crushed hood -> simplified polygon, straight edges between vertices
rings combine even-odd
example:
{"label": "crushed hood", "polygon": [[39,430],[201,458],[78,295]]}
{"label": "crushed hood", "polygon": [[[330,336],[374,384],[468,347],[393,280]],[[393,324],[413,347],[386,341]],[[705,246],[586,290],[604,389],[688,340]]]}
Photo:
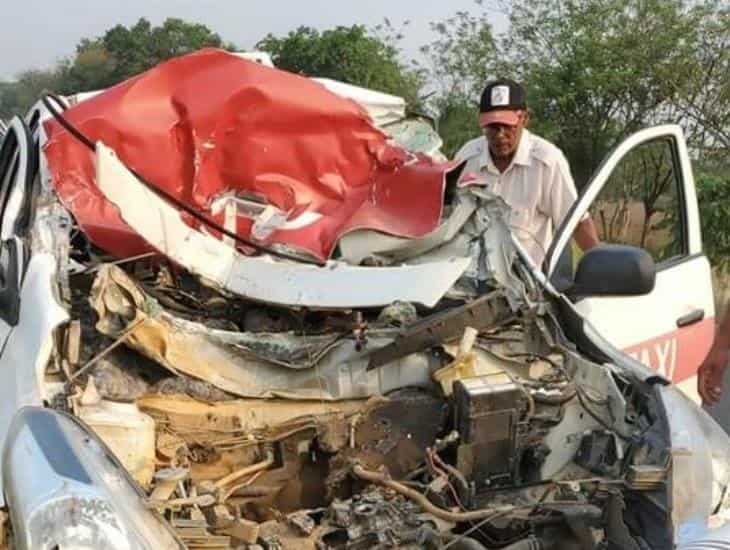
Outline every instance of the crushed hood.
{"label": "crushed hood", "polygon": [[[65,111],[64,117],[94,143],[101,141],[114,150],[122,162],[150,183],[243,238],[265,245],[281,245],[306,252],[319,259],[329,258],[340,236],[354,229],[370,229],[401,237],[422,237],[437,227],[442,214],[445,177],[449,167],[393,146],[361,107],[309,79],[252,62],[219,50],[208,49],[168,61]],[[150,246],[132,230],[98,188],[95,179],[94,154],[53,119],[46,123],[48,141],[45,152],[55,190],[92,242],[115,256],[124,257],[148,251]],[[187,214],[184,221],[192,226],[197,223]]]}

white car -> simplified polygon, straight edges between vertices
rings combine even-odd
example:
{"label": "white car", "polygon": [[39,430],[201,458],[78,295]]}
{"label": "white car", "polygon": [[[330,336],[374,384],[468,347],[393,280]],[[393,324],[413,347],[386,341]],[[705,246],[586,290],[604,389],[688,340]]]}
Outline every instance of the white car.
{"label": "white car", "polygon": [[[730,439],[676,384],[690,380],[710,342],[713,311],[708,262],[703,255],[691,169],[681,130],[674,125],[643,130],[618,146],[587,187],[558,233],[542,269],[532,265],[511,235],[508,207],[484,188],[446,185],[438,228],[420,237],[399,238],[361,227],[339,236],[336,250],[321,266],[289,247],[250,243],[257,251],[235,246],[236,224],[222,226],[177,200],[160,194],[99,136],[85,135],[78,108],[100,121],[94,103],[66,108],[64,98],[45,98],[24,119],[13,118],[0,146],[0,327],[2,494],[11,547],[18,549],[113,548],[508,548],[615,549],[719,548],[729,540],[722,530],[730,510]],[[296,231],[327,212],[282,214],[275,204],[236,195],[233,215],[251,220],[246,231]],[[590,209],[606,244],[580,257],[574,275],[562,261],[577,221]],[[120,219],[109,248],[132,235],[150,248],[135,256],[112,255],[95,244]],[[648,190],[652,215],[635,232],[636,192]],[[84,179],[85,154],[93,163],[94,192],[60,185]],[[58,139],[86,141],[87,151],[66,148],[59,162]],[[155,119],[155,102],[125,103],[125,109],[142,108]]]}

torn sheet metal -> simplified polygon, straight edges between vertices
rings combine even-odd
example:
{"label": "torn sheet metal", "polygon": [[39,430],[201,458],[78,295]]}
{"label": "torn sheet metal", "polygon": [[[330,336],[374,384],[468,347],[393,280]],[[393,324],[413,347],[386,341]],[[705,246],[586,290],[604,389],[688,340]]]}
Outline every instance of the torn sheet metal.
{"label": "torn sheet metal", "polygon": [[404,239],[367,230],[352,232],[341,239],[339,247],[343,259],[349,263],[366,263],[385,266],[406,261],[411,265],[422,265],[454,258],[470,257],[469,267],[446,296],[454,298],[472,298],[483,293],[485,288],[503,288],[516,309],[527,294],[524,285],[520,278],[514,276],[513,267],[518,254],[509,224],[510,208],[501,198],[478,186],[458,190],[446,210],[445,218],[436,230],[423,237],[414,239]]}
{"label": "torn sheet metal", "polygon": [[[388,265],[413,259],[437,248],[454,239],[471,217],[478,207],[477,200],[467,193],[462,193],[457,194],[452,204],[448,208],[448,213],[438,228],[423,237],[415,239],[406,239],[384,234],[369,230],[354,231],[342,237],[339,244],[340,256],[346,262],[357,266],[366,260],[369,264]],[[465,250],[463,256],[467,255]]]}
{"label": "torn sheet metal", "polygon": [[515,316],[503,292],[494,291],[464,305],[434,314],[415,323],[401,332],[393,343],[372,352],[369,368],[381,367],[409,354],[426,350],[445,342],[455,341],[470,327],[478,331],[490,330],[514,320]]}
{"label": "torn sheet metal", "polygon": [[423,153],[437,160],[446,161],[447,159],[441,152],[443,141],[431,122],[425,118],[419,117],[408,118],[410,119],[399,120],[387,125],[382,129],[399,144],[410,151]]}
{"label": "torn sheet metal", "polygon": [[406,116],[406,101],[401,97],[357,86],[326,78],[311,78],[322,85],[330,91],[342,97],[351,99],[363,107],[376,125],[381,128],[386,125],[403,120]]}
{"label": "torn sheet metal", "polygon": [[[424,156],[417,157],[391,144],[357,103],[334,94],[313,80],[267,67],[218,50],[208,49],[169,61],[66,110],[63,116],[90,140],[106,142],[126,164],[152,184],[211,218],[210,205],[217,197],[231,193],[275,206],[293,219],[308,211],[322,215],[316,222],[296,229],[275,231],[263,244],[277,244],[305,251],[323,260],[329,257],[339,237],[352,229],[367,228],[405,237],[417,237],[432,231],[440,221],[447,165],[437,164]],[[96,187],[93,154],[55,121],[46,122],[49,139],[45,151],[56,191],[92,242],[114,255],[127,257],[147,250]],[[239,236],[250,239],[252,220],[239,215],[235,226]]]}
{"label": "torn sheet metal", "polygon": [[388,397],[388,401],[371,403],[362,410],[355,424],[351,440],[356,444],[342,448],[330,474],[331,481],[342,478],[341,468],[349,469],[354,460],[366,467],[376,469],[384,465],[394,478],[401,479],[422,464],[426,450],[446,428],[449,411],[448,405],[439,396],[412,389],[402,389]]}
{"label": "torn sheet metal", "polygon": [[[229,393],[244,397],[280,397],[335,400],[380,395],[403,386],[430,387],[430,375],[441,365],[430,354],[415,354],[390,364],[389,368],[371,372],[366,371],[370,351],[392,342],[393,330],[369,331],[366,345],[361,348],[353,337],[343,337],[335,342],[319,337],[298,336],[291,334],[267,335],[263,333],[249,334],[210,329],[202,324],[180,319],[162,309],[158,302],[143,292],[120,267],[105,265],[100,268],[91,293],[91,303],[99,317],[96,327],[101,333],[116,338],[130,331],[125,343],[174,373],[180,372],[208,382]],[[317,362],[283,366],[282,348],[288,339],[289,350],[310,349]],[[263,349],[267,341],[278,344],[268,352]],[[252,343],[252,338],[259,339],[258,349]]]}
{"label": "torn sheet metal", "polygon": [[191,433],[216,432],[225,437],[234,432],[249,434],[258,433],[279,426],[285,426],[292,421],[303,418],[336,415],[350,416],[361,410],[365,406],[366,400],[347,400],[334,403],[311,400],[280,400],[240,399],[224,402],[206,403],[184,396],[149,395],[137,400],[137,406],[143,411],[180,434]]}
{"label": "torn sheet metal", "polygon": [[97,179],[99,188],[109,200],[118,207],[121,217],[156,250],[205,280],[230,292],[256,300],[275,304],[324,308],[344,308],[384,306],[396,301],[416,302],[432,308],[465,271],[471,261],[467,258],[453,257],[415,266],[406,265],[388,268],[353,267],[340,262],[330,262],[324,267],[274,260],[263,256],[247,257],[221,240],[192,228],[183,221],[180,212],[138,181],[117,158],[113,151],[99,143],[97,147]]}
{"label": "torn sheet metal", "polygon": [[[310,78],[338,96],[355,101],[364,109],[378,128],[391,125],[387,133],[403,146],[407,144],[393,135],[392,125],[402,122],[410,128],[409,120],[404,120],[406,116],[406,100],[401,97],[327,78]],[[264,52],[231,52],[236,56],[246,60],[255,62],[266,67],[276,68],[271,59],[270,55]],[[106,90],[95,90],[97,91],[81,92],[65,98],[73,105],[92,98]],[[437,137],[439,144],[437,150],[441,145],[441,139],[432,128],[427,134],[419,132],[418,142],[433,144]],[[426,149],[405,147],[410,151],[427,153]],[[0,135],[3,130],[3,121],[0,119]],[[425,120],[423,124],[428,124]],[[399,128],[397,133],[401,133]],[[430,134],[435,134],[435,138]]]}

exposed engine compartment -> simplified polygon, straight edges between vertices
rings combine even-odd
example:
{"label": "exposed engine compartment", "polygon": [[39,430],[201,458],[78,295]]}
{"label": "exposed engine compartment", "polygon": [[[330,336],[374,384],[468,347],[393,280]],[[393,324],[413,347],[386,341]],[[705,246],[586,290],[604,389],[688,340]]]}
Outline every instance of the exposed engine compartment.
{"label": "exposed engine compartment", "polygon": [[[149,494],[150,503],[163,514],[190,548],[320,548],[656,548],[638,536],[636,506],[653,507],[660,517],[665,511],[669,459],[663,439],[663,415],[650,389],[582,356],[564,339],[548,304],[514,310],[505,292],[499,290],[462,303],[453,302],[434,314],[403,303],[377,311],[316,311],[270,308],[209,289],[163,259],[151,257],[116,265],[100,261],[67,276],[71,317],[46,376],[48,388],[55,387],[54,406],[73,412],[100,435]],[[139,425],[123,427],[121,405],[153,426],[154,447],[124,444],[143,438]],[[70,256],[89,262],[88,249],[78,248]]]}

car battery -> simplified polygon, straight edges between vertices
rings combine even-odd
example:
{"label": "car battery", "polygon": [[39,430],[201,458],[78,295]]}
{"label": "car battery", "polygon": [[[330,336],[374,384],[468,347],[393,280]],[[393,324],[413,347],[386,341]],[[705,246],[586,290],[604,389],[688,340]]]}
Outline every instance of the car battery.
{"label": "car battery", "polygon": [[474,482],[476,490],[502,485],[511,482],[519,464],[517,453],[517,430],[521,415],[527,406],[527,397],[523,388],[504,372],[456,380],[453,386],[453,395],[455,411],[455,427],[460,435],[460,444],[457,450],[457,467],[467,478]]}

